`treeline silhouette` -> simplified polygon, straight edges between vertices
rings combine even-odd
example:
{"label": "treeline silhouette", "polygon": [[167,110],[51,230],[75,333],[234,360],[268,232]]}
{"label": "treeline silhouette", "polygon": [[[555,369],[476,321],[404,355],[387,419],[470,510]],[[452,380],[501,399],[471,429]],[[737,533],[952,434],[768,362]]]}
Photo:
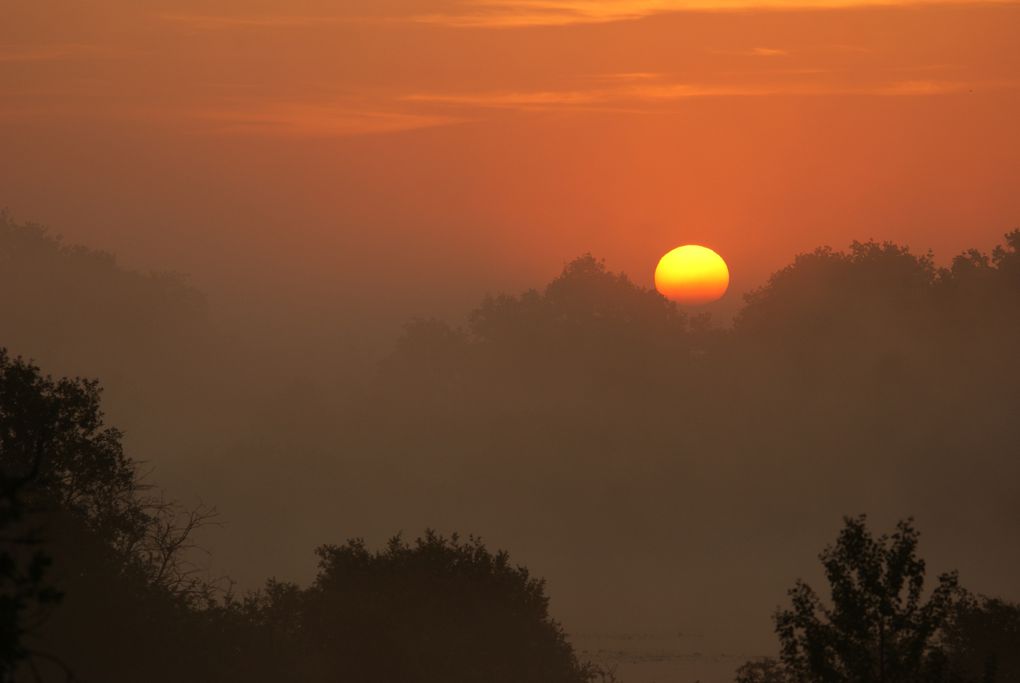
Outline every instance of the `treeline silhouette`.
{"label": "treeline silhouette", "polygon": [[[384,365],[385,390],[435,417],[447,413],[562,415],[566,409],[589,419],[592,410],[615,422],[664,413],[673,423],[720,415],[729,422],[736,411],[712,403],[748,401],[769,409],[793,400],[816,413],[839,408],[847,418],[919,408],[926,412],[957,409],[963,393],[980,401],[979,409],[1001,414],[1015,405],[1016,347],[1020,336],[1020,230],[988,256],[972,251],[957,257],[949,268],[936,268],[931,259],[890,243],[854,243],[848,253],[822,249],[801,256],[748,296],[731,329],[712,328],[704,317],[689,315],[654,292],[635,285],[589,255],[573,261],[545,290],[487,298],[469,317],[465,328],[434,320],[411,322]],[[815,424],[826,430],[833,426],[828,418]],[[868,401],[859,401],[864,390],[871,392]]]}
{"label": "treeline silhouette", "polygon": [[[569,624],[684,624],[727,633],[736,651],[764,651],[768,626],[758,622],[803,564],[800,554],[830,534],[832,521],[849,510],[867,509],[879,521],[915,514],[932,536],[938,563],[959,566],[969,588],[1015,598],[1020,468],[1015,445],[1020,442],[1020,231],[989,254],[968,250],[943,267],[899,245],[868,242],[803,254],[752,293],[730,327],[677,307],[588,255],[569,263],[557,278],[538,290],[488,297],[461,323],[422,319],[410,323],[377,365],[329,353],[326,339],[239,336],[180,279],[129,272],[109,257],[65,246],[40,228],[4,218],[0,240],[0,342],[58,374],[100,376],[107,390],[107,404],[132,451],[179,498],[199,494],[224,510],[230,533],[198,528],[192,536],[211,548],[219,571],[238,578],[237,598],[275,572],[313,586],[319,570],[302,550],[336,537],[384,538],[398,529],[444,528],[483,533],[549,577],[559,614]],[[199,510],[177,510],[164,524],[179,530]],[[733,569],[756,557],[753,582]],[[315,345],[316,362],[294,362]]]}

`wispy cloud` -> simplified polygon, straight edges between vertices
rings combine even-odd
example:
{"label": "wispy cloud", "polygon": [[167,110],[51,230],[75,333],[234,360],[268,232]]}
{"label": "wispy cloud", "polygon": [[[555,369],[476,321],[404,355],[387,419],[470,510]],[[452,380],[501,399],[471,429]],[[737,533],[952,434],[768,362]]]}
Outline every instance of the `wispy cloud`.
{"label": "wispy cloud", "polygon": [[1020,83],[979,83],[927,80],[911,80],[860,86],[844,86],[806,82],[802,83],[714,85],[708,84],[655,82],[584,90],[556,90],[511,92],[447,93],[419,93],[404,97],[404,101],[464,108],[488,108],[530,110],[588,109],[594,105],[648,105],[700,98],[785,96],[929,96],[955,94],[975,89],[1015,89]]}
{"label": "wispy cloud", "polygon": [[716,12],[762,10],[801,10],[912,5],[969,4],[1014,4],[1015,0],[473,0],[465,4],[463,11],[440,13],[418,17],[417,21],[460,27],[488,28],[504,28],[632,21],[659,14],[693,11],[702,12]]}
{"label": "wispy cloud", "polygon": [[654,79],[637,79],[644,82],[629,82],[624,78],[625,84],[586,89],[530,91],[479,92],[471,93],[419,93],[403,96],[402,100],[412,103],[442,105],[464,108],[485,108],[531,110],[568,109],[586,109],[594,105],[648,103],[704,97],[756,96],[779,93],[773,88],[754,86],[727,86],[658,82]]}
{"label": "wispy cloud", "polygon": [[281,136],[310,137],[340,137],[401,132],[465,122],[464,118],[445,115],[386,110],[373,110],[354,108],[343,104],[333,105],[294,103],[276,103],[259,106],[251,105],[201,109],[189,112],[187,117],[211,124],[216,131]]}
{"label": "wispy cloud", "polygon": [[266,15],[214,15],[192,14],[162,14],[158,17],[163,22],[182,25],[192,29],[209,30],[250,27],[255,28],[299,28],[320,25],[352,22],[358,19],[339,16]]}

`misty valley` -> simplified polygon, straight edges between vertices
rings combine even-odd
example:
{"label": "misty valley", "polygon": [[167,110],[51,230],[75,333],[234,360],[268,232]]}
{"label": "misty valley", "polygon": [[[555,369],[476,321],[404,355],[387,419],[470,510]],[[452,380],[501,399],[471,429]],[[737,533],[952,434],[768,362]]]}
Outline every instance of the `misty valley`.
{"label": "misty valley", "polygon": [[1020,231],[1009,232],[993,250],[932,256],[889,242],[866,241],[800,253],[748,293],[731,320],[678,305],[588,253],[568,262],[557,276],[522,292],[485,294],[463,315],[413,318],[385,340],[345,343],[309,324],[285,326],[269,311],[233,315],[177,273],[146,272],[4,213],[0,226],[0,681],[173,682],[581,683],[1020,682]]}

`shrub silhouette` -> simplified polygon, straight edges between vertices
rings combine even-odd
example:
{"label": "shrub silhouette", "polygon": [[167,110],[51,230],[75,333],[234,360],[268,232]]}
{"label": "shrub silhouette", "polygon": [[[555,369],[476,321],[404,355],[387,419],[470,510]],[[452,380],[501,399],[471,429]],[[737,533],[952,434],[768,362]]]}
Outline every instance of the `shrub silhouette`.
{"label": "shrub silhouette", "polygon": [[311,680],[399,681],[409,683],[474,681],[556,683],[588,681],[594,670],[579,663],[560,626],[549,617],[544,582],[532,577],[527,569],[511,564],[507,552],[491,552],[476,538],[443,537],[431,531],[411,544],[396,536],[379,552],[371,552],[360,539],[341,546],[324,546],[319,549],[320,569],[314,584],[300,593],[274,585],[262,609],[279,615],[284,604],[291,608],[281,622],[299,623],[301,666]]}

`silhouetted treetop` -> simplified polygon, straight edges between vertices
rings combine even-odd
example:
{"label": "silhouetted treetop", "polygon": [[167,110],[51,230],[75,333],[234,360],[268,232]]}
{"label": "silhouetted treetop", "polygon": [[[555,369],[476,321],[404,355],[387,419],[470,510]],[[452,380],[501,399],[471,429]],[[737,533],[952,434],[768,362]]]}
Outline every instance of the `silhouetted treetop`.
{"label": "silhouetted treetop", "polygon": [[862,680],[880,683],[914,683],[942,680],[945,658],[939,637],[961,595],[955,573],[940,574],[932,591],[925,593],[925,561],[916,555],[919,536],[910,519],[899,522],[894,533],[875,538],[867,528],[865,516],[847,518],[835,544],[828,546],[820,556],[829,586],[829,600],[824,602],[812,588],[800,580],[790,592],[791,607],[777,611],[775,621],[784,667],[793,680],[823,683],[855,683]]}
{"label": "silhouetted treetop", "polygon": [[765,285],[746,295],[746,304],[737,317],[735,327],[739,333],[760,336],[773,335],[792,336],[800,330],[812,339],[849,334],[856,337],[882,331],[884,325],[896,330],[919,325],[931,325],[932,316],[954,316],[964,308],[984,316],[1013,317],[1001,306],[1020,303],[1020,229],[1005,235],[1005,244],[996,246],[990,255],[971,249],[955,257],[948,268],[935,268],[931,254],[920,256],[912,254],[908,248],[887,242],[854,242],[847,253],[826,247],[795,257],[794,262],[774,274]]}

